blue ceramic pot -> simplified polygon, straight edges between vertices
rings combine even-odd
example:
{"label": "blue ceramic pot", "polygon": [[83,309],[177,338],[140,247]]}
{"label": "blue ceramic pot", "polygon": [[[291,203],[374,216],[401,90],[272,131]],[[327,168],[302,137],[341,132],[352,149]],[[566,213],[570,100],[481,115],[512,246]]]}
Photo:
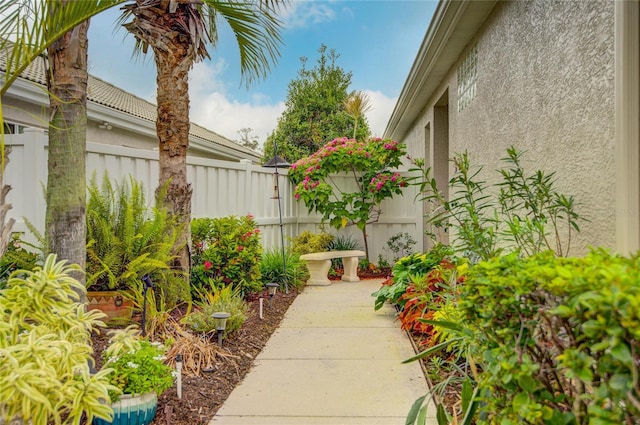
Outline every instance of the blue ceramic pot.
{"label": "blue ceramic pot", "polygon": [[111,406],[114,412],[113,419],[111,422],[95,418],[92,425],[147,425],[151,423],[155,416],[157,408],[157,395],[154,391],[146,394],[138,395],[124,394],[115,402]]}

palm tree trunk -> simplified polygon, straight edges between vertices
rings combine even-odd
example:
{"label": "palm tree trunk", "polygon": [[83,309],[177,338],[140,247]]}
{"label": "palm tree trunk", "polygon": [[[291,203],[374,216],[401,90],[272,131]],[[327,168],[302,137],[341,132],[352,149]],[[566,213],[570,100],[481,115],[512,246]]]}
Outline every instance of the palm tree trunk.
{"label": "palm tree trunk", "polygon": [[156,124],[157,135],[159,139],[159,185],[157,192],[166,190],[165,205],[169,213],[180,227],[180,235],[176,242],[175,250],[177,257],[176,267],[189,274],[190,264],[190,253],[189,249],[190,231],[191,201],[192,190],[187,178],[186,156],[189,143],[189,108],[188,73],[194,61],[193,49],[175,42],[168,51],[158,49],[154,49],[157,71],[157,92],[158,114]]}
{"label": "palm tree trunk", "polygon": [[[86,198],[86,104],[88,75],[87,70],[87,33],[90,21],[86,21],[65,34],[48,48],[49,58],[47,80],[50,102],[49,142],[48,155],[48,175],[46,197],[47,202],[45,236],[48,252],[57,254],[59,260],[65,260],[80,265],[84,271],[86,258],[86,224],[85,220]],[[74,277],[84,283],[85,278],[83,273],[74,273]]]}

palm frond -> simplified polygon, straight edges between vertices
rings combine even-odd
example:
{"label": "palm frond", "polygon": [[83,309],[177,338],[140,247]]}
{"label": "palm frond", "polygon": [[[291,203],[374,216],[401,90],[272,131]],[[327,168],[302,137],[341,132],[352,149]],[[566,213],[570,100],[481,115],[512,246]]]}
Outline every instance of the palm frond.
{"label": "palm frond", "polygon": [[282,22],[276,17],[278,6],[286,2],[276,1],[249,1],[235,2],[212,0],[204,0],[205,7],[202,9],[205,19],[209,26],[208,30],[210,42],[217,43],[217,22],[219,17],[223,18],[231,28],[235,36],[240,52],[241,72],[247,88],[257,79],[263,78],[269,73],[271,64],[276,62],[280,54],[279,46],[283,43],[280,33]]}
{"label": "palm frond", "polygon": [[15,80],[35,58],[42,54],[47,48],[71,29],[95,15],[117,5],[124,3],[127,0],[94,0],[70,1],[63,4],[60,0],[43,1],[39,0],[0,0],[0,7],[0,50],[7,54],[7,68],[4,82],[0,90],[0,96],[4,94]]}

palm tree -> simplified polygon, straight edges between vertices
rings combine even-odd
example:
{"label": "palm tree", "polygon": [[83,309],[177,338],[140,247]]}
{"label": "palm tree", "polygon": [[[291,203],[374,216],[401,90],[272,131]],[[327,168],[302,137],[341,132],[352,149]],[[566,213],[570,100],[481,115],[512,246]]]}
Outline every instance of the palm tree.
{"label": "palm tree", "polygon": [[[135,37],[141,52],[145,54],[150,46],[153,50],[158,70],[158,109],[157,130],[160,147],[160,165],[159,188],[167,185],[166,201],[170,212],[184,225],[182,235],[178,243],[182,245],[179,264],[185,270],[189,269],[188,250],[191,188],[186,180],[186,152],[188,145],[189,120],[188,115],[188,72],[194,62],[207,57],[206,43],[216,44],[218,17],[222,17],[231,26],[240,50],[241,69],[247,85],[266,75],[278,55],[280,23],[274,15],[281,0],[248,0],[242,1],[192,0],[137,0],[123,7],[122,22]],[[9,51],[7,69],[4,83],[0,89],[0,95],[4,94],[21,72],[53,43],[77,25],[97,14],[127,0],[92,0],[74,1],[52,0],[0,0],[0,49]],[[56,234],[48,234],[46,238],[57,238]],[[9,48],[8,37],[14,42]],[[77,166],[84,168],[84,163],[78,162]],[[133,22],[125,23],[132,16]],[[80,137],[82,132],[73,132]],[[58,258],[69,258],[60,254]],[[0,121],[2,116],[0,103]]]}
{"label": "palm tree", "polygon": [[[88,73],[87,69],[88,49],[87,35],[89,24],[88,19],[67,32],[48,47],[48,61],[47,84],[49,95],[49,125],[48,174],[46,196],[45,240],[47,244],[46,251],[50,253],[57,253],[60,259],[65,259],[80,266],[84,271],[86,259],[86,224],[85,220],[86,198],[86,129],[87,119],[86,108]],[[74,277],[84,283],[85,279],[84,273],[74,272]],[[63,7],[68,0],[63,0],[59,7]]]}
{"label": "palm tree", "polygon": [[[86,227],[85,218],[86,196],[86,178],[85,173],[86,137],[87,57],[89,17],[125,0],[96,0],[86,1],[64,0],[29,1],[1,0],[0,5],[0,16],[4,16],[0,24],[0,48],[7,52],[7,67],[4,84],[0,90],[0,95],[4,93],[26,67],[46,50],[48,54],[47,88],[49,92],[50,108],[46,223],[45,236],[47,253],[56,253],[59,258],[79,265],[84,269],[86,254]],[[84,283],[84,273],[76,272],[73,276]]]}
{"label": "palm tree", "polygon": [[189,230],[192,190],[187,180],[186,156],[189,142],[189,108],[188,75],[194,63],[209,57],[206,47],[208,43],[215,45],[218,40],[218,25],[220,16],[229,24],[233,31],[240,51],[241,67],[247,86],[255,79],[266,75],[279,54],[280,34],[280,21],[275,17],[280,0],[252,0],[236,1],[202,0],[136,0],[125,5],[120,21],[136,39],[137,52],[148,53],[149,46],[153,52],[157,69],[157,114],[156,129],[159,142],[159,190],[166,190],[165,203],[169,212],[182,227],[176,246],[178,257],[177,266],[188,272],[190,263],[189,246]]}

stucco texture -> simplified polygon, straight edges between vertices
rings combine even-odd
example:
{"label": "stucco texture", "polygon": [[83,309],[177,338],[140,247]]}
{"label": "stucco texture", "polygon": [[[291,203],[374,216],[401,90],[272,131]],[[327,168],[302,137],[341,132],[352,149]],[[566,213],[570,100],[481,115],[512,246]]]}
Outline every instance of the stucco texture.
{"label": "stucco texture", "polygon": [[[614,157],[615,132],[614,99],[614,1],[590,1],[518,1],[498,3],[440,88],[440,93],[449,88],[449,155],[467,150],[473,163],[483,166],[483,178],[490,182],[499,180],[498,170],[507,147],[512,145],[526,152],[525,170],[532,172],[537,169],[556,173],[558,191],[575,196],[580,205],[578,212],[590,220],[581,224],[582,232],[572,239],[572,255],[585,254],[591,245],[615,248],[615,180]],[[474,44],[477,49],[477,95],[460,113],[457,106],[457,67]],[[433,118],[432,105],[428,105],[407,136],[413,154],[418,154],[425,143],[424,128]],[[435,94],[432,103],[441,95]]]}

